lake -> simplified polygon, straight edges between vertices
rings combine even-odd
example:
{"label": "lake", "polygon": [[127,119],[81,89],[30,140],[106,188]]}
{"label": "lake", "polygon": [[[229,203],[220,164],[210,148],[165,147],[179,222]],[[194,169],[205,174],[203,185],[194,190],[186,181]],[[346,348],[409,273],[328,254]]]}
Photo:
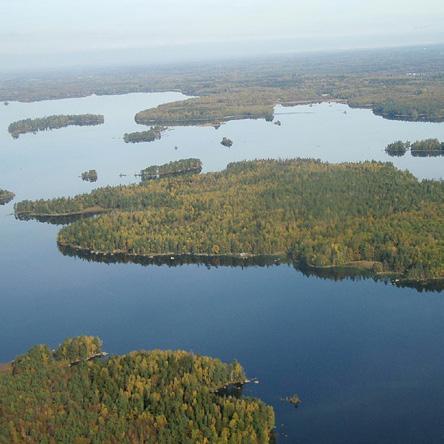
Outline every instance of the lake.
{"label": "lake", "polygon": [[[247,386],[246,392],[272,404],[276,411],[279,443],[441,443],[444,438],[444,333],[444,294],[400,288],[370,279],[335,280],[306,275],[289,266],[235,268],[188,265],[174,267],[95,263],[61,255],[56,246],[57,226],[32,221],[23,223],[13,218],[13,202],[0,208],[0,362],[6,362],[36,343],[58,344],[67,336],[90,334],[102,337],[106,352],[121,353],[140,348],[180,348],[229,360],[238,359],[251,377],[258,377],[261,384]],[[269,157],[315,157],[334,162],[372,159],[390,161],[422,178],[441,178],[444,170],[444,158],[391,158],[383,151],[386,144],[398,139],[409,140],[436,137],[444,141],[444,124],[389,121],[373,115],[369,110],[351,109],[339,103],[276,109],[281,127],[262,121],[235,121],[218,128],[176,128],[167,132],[162,140],[151,143],[123,144],[122,133],[142,129],[132,120],[136,111],[186,97],[176,92],[82,98],[0,106],[0,187],[16,192],[16,200],[77,194],[103,185],[135,182],[134,173],[149,165],[187,157],[200,157],[207,172],[222,169],[229,161]],[[7,132],[8,123],[21,118],[70,113],[104,113],[105,125],[98,127],[74,127],[11,138]],[[100,178],[94,185],[80,180],[80,172],[95,168]],[[297,409],[279,399],[297,392],[304,403]],[[235,142],[231,149],[219,145],[224,135]]]}

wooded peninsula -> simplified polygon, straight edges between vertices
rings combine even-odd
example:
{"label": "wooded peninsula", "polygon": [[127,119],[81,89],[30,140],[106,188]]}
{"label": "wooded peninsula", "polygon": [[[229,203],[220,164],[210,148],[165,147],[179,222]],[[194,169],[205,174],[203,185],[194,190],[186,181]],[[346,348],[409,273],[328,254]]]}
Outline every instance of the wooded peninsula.
{"label": "wooded peninsula", "polygon": [[270,443],[275,422],[273,408],[256,399],[219,395],[218,390],[230,384],[243,384],[246,380],[245,372],[239,363],[224,363],[219,360],[183,351],[139,351],[103,359],[100,338],[85,336],[65,340],[55,351],[46,345],[37,345],[11,363],[0,368],[0,442],[13,444],[24,443],[93,443],[126,444],[146,442],[183,443]]}
{"label": "wooded peninsula", "polygon": [[0,189],[0,205],[3,205],[10,202],[10,201],[14,199],[15,195],[15,194],[11,192],[6,190]]}
{"label": "wooded peninsula", "polygon": [[13,138],[18,138],[21,134],[32,133],[61,128],[69,126],[92,126],[99,125],[104,123],[104,115],[85,114],[80,115],[54,115],[40,118],[30,119],[26,119],[14,122],[9,125],[8,130]]}
{"label": "wooded peninsula", "polygon": [[410,172],[397,170],[391,163],[372,162],[333,164],[307,159],[246,161],[231,164],[222,172],[191,176],[166,178],[135,185],[103,188],[72,198],[19,202],[15,207],[17,216],[37,217],[41,214],[66,214],[95,209],[105,213],[95,218],[76,221],[59,231],[58,244],[76,251],[107,255],[124,254],[129,256],[192,255],[247,257],[268,255],[310,267],[365,267],[376,273],[392,273],[401,278],[417,281],[444,278],[444,182],[431,180],[418,181]]}

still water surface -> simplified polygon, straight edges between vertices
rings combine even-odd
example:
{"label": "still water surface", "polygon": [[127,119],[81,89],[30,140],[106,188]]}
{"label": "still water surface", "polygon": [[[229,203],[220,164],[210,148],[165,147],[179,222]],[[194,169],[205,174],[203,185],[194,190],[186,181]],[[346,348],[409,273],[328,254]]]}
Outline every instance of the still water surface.
{"label": "still water surface", "polygon": [[[55,345],[68,336],[90,334],[102,336],[107,351],[117,354],[140,348],[181,348],[230,360],[239,359],[251,377],[258,377],[261,383],[247,388],[247,393],[260,397],[276,408],[279,442],[304,443],[438,443],[444,441],[444,333],[444,298],[442,293],[420,293],[412,289],[402,289],[371,280],[337,281],[308,277],[288,266],[239,268],[186,265],[178,267],[93,263],[60,255],[55,244],[58,226],[14,220],[12,203],[0,208],[0,362],[8,361],[37,342]],[[384,153],[384,146],[395,139],[444,138],[444,124],[394,122],[373,116],[369,110],[352,110],[343,105],[319,105],[277,109],[282,127],[261,121],[231,122],[219,128],[178,128],[168,132],[160,142],[128,145],[121,140],[123,132],[141,128],[132,121],[135,111],[185,97],[176,92],[88,98],[26,104],[14,103],[0,108],[0,187],[16,192],[18,200],[80,193],[101,185],[135,182],[133,174],[145,166],[191,156],[201,158],[207,171],[222,169],[228,162],[248,158],[281,157],[317,157],[327,161],[392,160]],[[104,114],[106,124],[100,127],[69,128],[12,139],[5,130],[11,121],[24,117],[87,112]],[[406,157],[393,159],[400,168],[407,168],[419,177],[438,178],[443,176],[444,159]],[[94,168],[99,172],[98,184],[83,183],[78,177],[82,171]],[[281,402],[280,398],[296,392],[304,400],[299,410]],[[218,144],[224,135],[235,142],[230,150]]]}

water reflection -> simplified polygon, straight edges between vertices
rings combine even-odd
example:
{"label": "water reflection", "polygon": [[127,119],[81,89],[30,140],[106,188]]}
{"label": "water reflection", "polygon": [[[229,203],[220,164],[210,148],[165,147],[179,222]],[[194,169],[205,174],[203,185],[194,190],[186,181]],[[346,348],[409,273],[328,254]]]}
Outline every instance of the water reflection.
{"label": "water reflection", "polygon": [[444,291],[444,280],[417,281],[401,280],[386,276],[378,276],[370,271],[351,267],[329,267],[321,268],[313,267],[293,261],[290,257],[285,259],[275,256],[214,256],[185,254],[173,255],[157,255],[153,256],[139,255],[130,255],[122,253],[105,254],[98,252],[83,251],[66,246],[58,245],[59,250],[64,256],[77,257],[89,262],[112,264],[137,264],[145,267],[156,266],[179,267],[185,265],[202,265],[208,268],[228,267],[237,268],[260,267],[267,268],[282,265],[289,265],[305,276],[338,282],[346,280],[359,281],[369,279],[395,285],[402,288],[413,288],[420,292],[439,292]]}

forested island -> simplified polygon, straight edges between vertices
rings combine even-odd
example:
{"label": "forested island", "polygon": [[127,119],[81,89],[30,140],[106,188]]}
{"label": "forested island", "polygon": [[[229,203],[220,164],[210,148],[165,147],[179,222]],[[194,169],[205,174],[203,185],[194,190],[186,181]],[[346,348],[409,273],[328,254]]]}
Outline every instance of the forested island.
{"label": "forested island", "polygon": [[246,380],[245,372],[239,363],[224,363],[219,360],[183,351],[139,351],[102,359],[101,341],[94,337],[84,336],[65,340],[55,351],[46,345],[37,345],[11,363],[0,367],[0,442],[9,443],[96,443],[124,444],[148,442],[177,443],[270,443],[274,426],[274,411],[258,399],[218,395],[219,389],[230,384],[243,384]]}
{"label": "forested island", "polygon": [[152,127],[148,130],[139,132],[125,133],[123,138],[125,143],[133,143],[148,142],[152,142],[156,140],[160,140],[163,132],[164,132],[169,128],[164,126],[157,125]]}
{"label": "forested island", "polygon": [[386,148],[387,153],[392,156],[403,156],[409,149],[412,156],[419,157],[429,157],[444,156],[444,142],[441,142],[437,139],[426,139],[412,143],[408,141],[407,142],[397,141],[388,145]]}
{"label": "forested island", "polygon": [[13,138],[18,138],[21,134],[32,133],[61,128],[69,126],[92,126],[99,125],[104,123],[104,115],[84,114],[79,115],[54,115],[40,118],[30,119],[26,119],[14,122],[9,125],[8,130]]}
{"label": "forested island", "polygon": [[231,139],[224,137],[223,138],[221,142],[222,145],[226,147],[231,147],[233,145],[233,141]]}
{"label": "forested island", "polygon": [[399,278],[419,281],[444,278],[444,182],[430,180],[418,181],[410,172],[397,170],[391,163],[374,162],[330,164],[315,160],[294,159],[285,161],[271,160],[248,161],[230,164],[223,172],[156,180],[137,185],[101,188],[87,194],[45,201],[26,201],[16,204],[16,214],[67,214],[93,208],[105,213],[96,218],[80,220],[62,229],[57,237],[60,248],[68,247],[73,251],[109,256],[124,254],[128,257],[148,257],[178,255],[248,258],[258,256],[271,256],[306,267],[333,268],[362,267],[378,274],[391,273]]}
{"label": "forested island", "polygon": [[0,189],[0,205],[3,205],[10,202],[10,201],[14,199],[15,195],[15,194],[11,192],[6,190]]}
{"label": "forested island", "polygon": [[91,182],[95,182],[98,180],[98,176],[97,171],[93,169],[94,170],[89,170],[82,173],[81,176],[82,180],[85,181]]}
{"label": "forested island", "polygon": [[146,181],[160,178],[176,176],[193,174],[197,174],[201,172],[202,168],[202,162],[198,159],[192,158],[187,159],[182,159],[177,161],[173,161],[162,165],[153,165],[141,170],[140,174],[142,181]]}

